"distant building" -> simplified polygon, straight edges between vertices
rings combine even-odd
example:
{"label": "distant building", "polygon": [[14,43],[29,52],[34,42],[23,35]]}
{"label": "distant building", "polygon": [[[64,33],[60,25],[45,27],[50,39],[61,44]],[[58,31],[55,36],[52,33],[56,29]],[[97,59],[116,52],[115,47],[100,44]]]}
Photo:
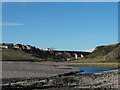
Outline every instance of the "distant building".
{"label": "distant building", "polygon": [[23,45],[19,44],[15,44],[14,47],[16,49],[22,49],[23,47]]}
{"label": "distant building", "polygon": [[11,43],[0,43],[0,48],[4,49],[13,48],[14,45]]}
{"label": "distant building", "polygon": [[8,46],[4,46],[0,45],[0,48],[4,49],[8,49]]}
{"label": "distant building", "polygon": [[31,49],[31,46],[30,45],[26,45],[26,49],[29,50]]}
{"label": "distant building", "polygon": [[16,44],[10,43],[0,43],[0,48],[5,49],[12,49],[25,50],[39,50],[39,48],[34,47],[36,46],[27,45],[23,45],[19,43],[14,43]]}
{"label": "distant building", "polygon": [[49,51],[53,51],[53,49],[51,48],[47,48],[44,50]]}

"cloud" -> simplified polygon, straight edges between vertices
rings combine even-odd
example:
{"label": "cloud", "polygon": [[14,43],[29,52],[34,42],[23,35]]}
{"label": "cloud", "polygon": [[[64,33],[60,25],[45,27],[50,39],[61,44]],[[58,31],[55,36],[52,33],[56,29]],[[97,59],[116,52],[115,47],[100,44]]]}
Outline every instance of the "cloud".
{"label": "cloud", "polygon": [[0,23],[0,26],[21,26],[25,24],[19,23]]}

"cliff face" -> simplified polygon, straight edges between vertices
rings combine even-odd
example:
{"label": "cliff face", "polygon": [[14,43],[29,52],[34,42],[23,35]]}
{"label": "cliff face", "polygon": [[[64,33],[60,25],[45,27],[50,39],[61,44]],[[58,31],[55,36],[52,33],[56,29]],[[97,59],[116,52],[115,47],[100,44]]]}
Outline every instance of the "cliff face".
{"label": "cliff face", "polygon": [[88,55],[87,58],[90,58],[101,57],[105,60],[118,59],[120,59],[120,43],[116,44],[115,44],[100,46],[96,47],[94,51],[93,50],[92,54]]}

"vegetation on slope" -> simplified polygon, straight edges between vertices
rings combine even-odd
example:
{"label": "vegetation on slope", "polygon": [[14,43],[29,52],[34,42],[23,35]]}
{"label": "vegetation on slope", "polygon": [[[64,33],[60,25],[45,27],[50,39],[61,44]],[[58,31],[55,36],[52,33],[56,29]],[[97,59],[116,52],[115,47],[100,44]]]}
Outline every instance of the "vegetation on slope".
{"label": "vegetation on slope", "polygon": [[118,63],[120,60],[120,43],[116,44],[115,44],[100,46],[96,47],[94,51],[90,54],[84,58],[80,58],[79,60],[69,61],[70,62],[79,63],[77,62],[84,63],[103,63],[101,62],[108,63]]}
{"label": "vegetation on slope", "polygon": [[31,54],[25,53],[24,51],[20,50],[6,49],[2,49],[2,60],[38,60],[40,58],[35,57]]}
{"label": "vegetation on slope", "polygon": [[120,44],[119,46],[106,55],[104,56],[104,60],[109,60],[118,59],[119,62],[120,56]]}
{"label": "vegetation on slope", "polygon": [[113,44],[109,45],[101,46],[96,47],[95,50],[91,53],[93,54],[90,54],[86,57],[89,58],[93,58],[97,57],[104,56],[109,53],[116,49],[120,44],[119,43],[117,44]]}
{"label": "vegetation on slope", "polygon": [[[25,50],[27,51],[21,50],[7,49],[3,49],[2,52],[2,59],[5,60],[41,60],[43,59],[47,61],[65,61],[64,58],[68,55],[64,54],[62,56],[58,54],[57,55],[53,55],[55,54],[51,52],[48,52],[40,50],[35,50],[29,51],[31,50]],[[78,59],[80,60],[75,60],[69,61],[67,62],[72,62],[79,63],[77,62],[90,63],[98,63],[105,62],[109,63],[112,62],[116,62],[116,63],[120,61],[120,43],[117,44],[107,45],[95,47],[97,48],[90,54],[83,58]]]}

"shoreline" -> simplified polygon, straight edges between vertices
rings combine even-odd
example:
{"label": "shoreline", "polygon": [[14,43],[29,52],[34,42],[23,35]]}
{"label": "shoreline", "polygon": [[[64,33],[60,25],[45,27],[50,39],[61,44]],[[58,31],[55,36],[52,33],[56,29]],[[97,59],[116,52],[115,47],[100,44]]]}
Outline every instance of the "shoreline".
{"label": "shoreline", "polygon": [[56,65],[61,66],[80,66],[93,67],[106,67],[115,68],[119,68],[120,67],[120,63],[74,63],[60,62],[35,62],[38,63],[48,65],[53,65],[58,66]]}
{"label": "shoreline", "polygon": [[105,67],[116,68],[120,68],[120,63],[119,62],[117,63],[86,63],[88,62],[85,63],[81,62],[83,63],[78,63],[74,62],[76,63],[64,62],[53,62],[45,61],[31,60],[14,60],[16,61],[12,60],[2,60],[2,62],[32,62],[41,64],[46,65],[60,66],[80,66],[93,67]]}

